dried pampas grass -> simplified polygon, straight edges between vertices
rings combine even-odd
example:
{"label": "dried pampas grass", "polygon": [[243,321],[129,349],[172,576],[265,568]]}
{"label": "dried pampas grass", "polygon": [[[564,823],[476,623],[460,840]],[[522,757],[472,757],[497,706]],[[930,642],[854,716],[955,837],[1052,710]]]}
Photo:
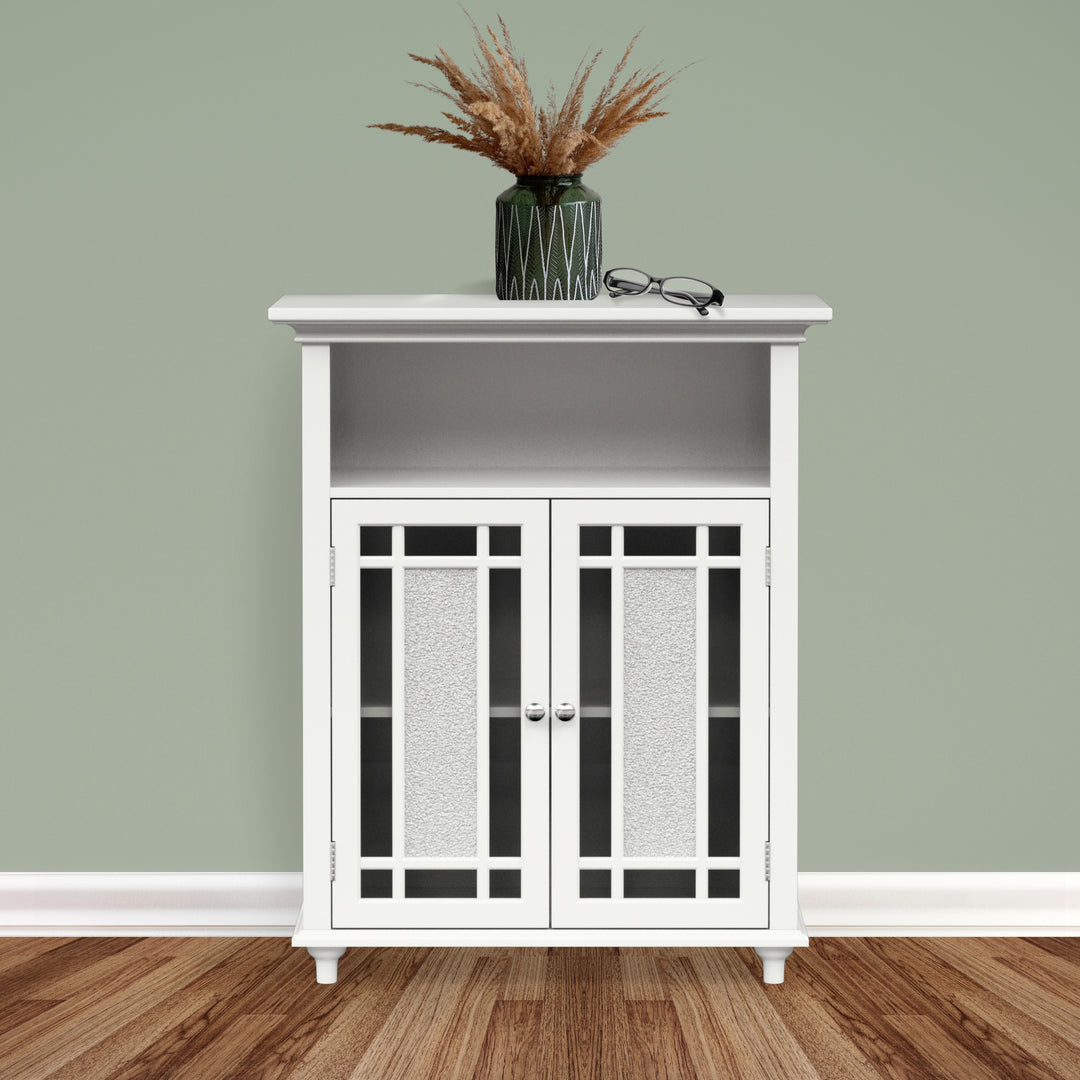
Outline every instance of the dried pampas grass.
{"label": "dried pampas grass", "polygon": [[438,70],[450,87],[415,83],[449,100],[463,115],[443,111],[442,115],[456,130],[423,125],[373,124],[369,127],[421,136],[426,141],[448,145],[480,155],[515,175],[576,175],[606,155],[632,128],[667,113],[658,109],[661,94],[678,74],[666,76],[654,68],[635,71],[617,86],[640,32],[633,38],[583,121],[585,85],[602,53],[580,61],[562,105],[557,104],[553,87],[549,91],[546,105],[537,110],[524,62],[516,53],[504,20],[498,17],[501,36],[486,26],[486,35],[468,15],[478,44],[477,71],[467,73],[440,47],[432,58],[409,54],[410,59]]}

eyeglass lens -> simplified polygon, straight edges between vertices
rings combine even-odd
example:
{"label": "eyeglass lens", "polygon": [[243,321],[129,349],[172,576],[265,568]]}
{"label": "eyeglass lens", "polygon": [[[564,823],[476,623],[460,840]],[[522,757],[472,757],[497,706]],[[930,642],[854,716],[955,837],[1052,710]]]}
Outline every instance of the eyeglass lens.
{"label": "eyeglass lens", "polygon": [[713,289],[709,284],[698,279],[680,277],[664,278],[660,286],[661,293],[665,298],[674,303],[690,306],[698,306],[709,303],[712,299]]}
{"label": "eyeglass lens", "polygon": [[605,275],[605,285],[610,290],[626,293],[635,294],[649,290],[654,280],[651,276],[641,271],[630,268],[618,268],[608,271]]}

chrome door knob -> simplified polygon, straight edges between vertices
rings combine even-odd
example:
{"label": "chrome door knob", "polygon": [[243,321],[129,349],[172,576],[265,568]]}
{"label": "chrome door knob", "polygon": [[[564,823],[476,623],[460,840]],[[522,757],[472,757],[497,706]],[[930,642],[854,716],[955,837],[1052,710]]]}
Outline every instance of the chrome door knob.
{"label": "chrome door knob", "polygon": [[560,721],[571,721],[576,715],[575,705],[565,702],[558,705],[555,709],[555,714]]}
{"label": "chrome door knob", "polygon": [[543,720],[546,714],[546,709],[543,704],[536,702],[532,702],[525,706],[525,716],[531,721],[538,721]]}

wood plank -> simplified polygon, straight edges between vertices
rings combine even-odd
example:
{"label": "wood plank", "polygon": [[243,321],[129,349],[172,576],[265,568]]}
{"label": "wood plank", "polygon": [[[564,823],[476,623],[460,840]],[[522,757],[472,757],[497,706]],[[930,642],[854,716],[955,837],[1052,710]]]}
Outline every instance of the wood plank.
{"label": "wood plank", "polygon": [[861,1055],[887,1080],[926,1080],[933,1075],[933,1064],[925,1059],[914,1044],[886,1021],[878,1001],[862,986],[862,973],[851,959],[848,944],[853,939],[833,939],[832,947],[822,947],[826,939],[814,939],[811,948],[800,950],[799,965],[792,965],[801,986],[816,999]]}
{"label": "wood plank", "polygon": [[998,962],[1028,980],[1035,981],[1045,994],[1076,1016],[1080,1016],[1080,981],[1076,977],[1077,967],[1076,963],[1057,956],[1029,951],[1026,956],[1002,956]]}
{"label": "wood plank", "polygon": [[[262,1012],[251,1014],[235,1015],[228,1024],[217,1025],[214,1038],[203,1045],[199,1052],[184,1060],[181,1072],[174,1074],[196,1078],[217,1078],[232,1074],[232,1068],[238,1061],[242,1061],[268,1033],[280,1024],[289,1021],[287,1017]],[[159,1078],[164,1074],[140,1073],[148,1078]]]}
{"label": "wood plank", "polygon": [[[888,938],[865,941],[864,945],[878,954],[886,972],[893,981],[911,986],[918,994],[923,1006],[922,1013],[936,1023],[971,1058],[982,1063],[984,1068],[997,1069],[1006,1074],[1010,1068],[1018,1075],[1046,1080],[1059,1080],[1054,1069],[1045,1070],[1025,1049],[1000,1028],[965,1010],[958,1002],[959,997],[980,995],[981,987],[949,964],[943,963],[925,948],[912,940]],[[889,1018],[894,1027],[905,1032],[918,1031],[918,1027]],[[1008,1014],[1009,1008],[1001,1001],[1001,1011]]]}
{"label": "wood plank", "polygon": [[972,939],[927,939],[927,949],[969,977],[983,988],[1010,1002],[1064,1039],[1080,1046],[1080,1014],[1064,1006],[1057,1000],[1048,996],[1037,979],[1028,978],[1016,970],[1003,964],[988,953],[986,943],[972,943]]}
{"label": "wood plank", "polygon": [[[838,1024],[835,1016],[820,1004],[809,985],[801,979],[798,965],[788,963],[786,967],[784,988],[778,991],[766,990],[769,1005],[800,1046],[822,1080],[881,1080],[882,1074],[858,1049]],[[751,949],[735,949],[735,956],[741,961],[753,980],[761,979],[761,962]]]}
{"label": "wood plank", "polygon": [[434,948],[410,981],[401,997],[357,1064],[352,1074],[358,1080],[375,1077],[385,1080],[402,1080],[427,1075],[454,1020],[454,1013],[475,964],[470,950],[462,948]]}
{"label": "wood plank", "polygon": [[174,1014],[172,1025],[132,1059],[122,1064],[107,1080],[151,1080],[162,1075],[166,1068],[186,1072],[194,1061],[208,1054],[211,1061],[218,1060],[216,1053],[210,1049],[216,1043],[231,1043],[233,1034],[245,1029],[242,1017],[264,1015],[260,1006],[283,961],[282,943],[277,939],[253,939],[241,951],[243,963],[225,965],[219,970],[215,989],[207,1001],[205,993],[197,1007],[179,1017]]}
{"label": "wood plank", "polygon": [[164,996],[172,989],[174,973],[162,973],[174,965],[166,958],[141,958],[134,949],[100,962],[107,980],[87,984],[83,993],[69,998],[11,1032],[0,1035],[0,1064],[4,1065],[4,1080],[20,1080],[24,1077],[38,1080],[143,1010],[147,999]]}
{"label": "wood plank", "polygon": [[243,941],[215,938],[215,953],[226,961],[233,957],[233,963],[219,965],[236,977],[228,983],[217,982],[216,991],[198,1013],[178,1012],[175,1006],[164,1010],[170,1025],[153,1041],[145,1039],[146,1012],[153,1012],[155,1006],[178,996],[180,1001],[188,1000],[191,985],[205,973],[208,957],[206,953],[179,956],[158,972],[156,982],[134,984],[123,1000],[103,999],[98,1010],[86,1018],[87,1030],[96,1035],[96,1040],[71,1045],[76,1054],[69,1055],[49,1073],[50,1080],[66,1071],[79,1075],[75,1057],[97,1048],[110,1035],[124,1033],[129,1039],[133,1036],[142,1043],[138,1051],[121,1059],[107,1076],[111,1080],[149,1079],[158,1075],[161,1068],[179,1069],[218,1038],[225,1027],[214,1022],[234,1008],[234,1002],[265,978],[270,969],[265,944],[255,948]]}
{"label": "wood plank", "polygon": [[[918,1014],[924,1011],[925,998],[917,988],[891,970],[883,960],[883,955],[887,955],[888,939],[835,938],[813,942],[813,953],[829,960],[832,966],[842,969],[852,977],[868,1000],[872,1001],[875,1011],[881,1014]],[[884,942],[885,954],[880,950]]]}
{"label": "wood plank", "polygon": [[801,1048],[784,1025],[778,1024],[770,1000],[775,993],[772,987],[765,986],[759,976],[750,974],[734,949],[702,949],[695,963],[702,977],[709,999],[730,1012],[738,1029],[755,1049],[759,1061],[768,1075],[783,1077],[787,1080],[817,1080],[817,1072]]}
{"label": "wood plank", "polygon": [[890,1015],[888,1019],[893,1028],[903,1033],[912,1041],[921,1047],[926,1058],[932,1063],[934,1080],[1002,1080],[1006,1078],[1022,1078],[1026,1080],[1042,1080],[1051,1075],[1042,1071],[1028,1071],[1020,1062],[1003,1060],[991,1064],[974,1056],[929,1016],[902,1016]]}
{"label": "wood plank", "polygon": [[672,1001],[683,1037],[698,1075],[703,1078],[736,1077],[740,1080],[778,1080],[769,1076],[760,1065],[753,1049],[734,1026],[731,1014],[718,1013],[691,957],[658,958],[657,965],[665,986],[665,997]]}
{"label": "wood plank", "polygon": [[520,948],[510,950],[511,966],[508,978],[502,996],[505,1000],[522,1001],[539,1001],[543,999],[549,950],[545,948]]}
{"label": "wood plank", "polygon": [[646,1077],[650,1080],[699,1080],[682,1032],[675,1006],[670,1000],[645,1000],[635,999],[624,1002],[627,1018],[627,1036],[619,1042],[619,1075],[627,1080]]}
{"label": "wood plank", "polygon": [[198,1017],[205,1016],[216,1002],[233,997],[246,979],[252,979],[253,958],[245,939],[210,939],[186,939],[191,943],[178,946],[177,962],[184,962],[174,973],[178,984],[172,993],[156,1001],[144,1001],[144,1008],[121,1026],[110,1031],[106,1023],[99,1029],[97,1041],[47,1073],[48,1080],[78,1080],[89,1077],[99,1080],[126,1072],[151,1076],[158,1067],[167,1073],[172,1069],[173,1054],[179,1045],[169,1036],[181,1022],[189,1037]]}
{"label": "wood plank", "polygon": [[[315,984],[312,992],[311,969],[313,964],[305,952],[291,949],[292,962],[278,967],[274,973],[280,985],[270,998],[261,994],[256,1015],[274,1016],[277,1022],[266,1026],[262,1039],[236,1054],[231,1070],[220,1073],[222,1080],[255,1076],[268,1080],[289,1076],[309,1055],[316,1042],[326,1031],[333,1018],[357,995],[358,976],[368,969],[377,950],[361,948],[349,951],[347,965],[343,960],[339,965],[339,978],[337,984]],[[232,1018],[223,1014],[221,1023],[228,1024]],[[354,1040],[351,1054],[356,1055],[359,1048]],[[283,1010],[280,1014],[273,1011],[275,1004]]]}
{"label": "wood plank", "polygon": [[[307,1014],[300,1026],[278,1050],[283,1067],[279,1075],[294,1080],[346,1080],[396,1009],[406,988],[432,952],[429,948],[407,949],[372,949],[359,966],[340,964],[339,983],[326,988],[332,992],[322,1001],[309,1000]],[[279,1074],[267,1073],[267,1080]]]}
{"label": "wood plank", "polygon": [[580,949],[554,949],[549,953],[542,1025],[548,1036],[542,1046],[540,1075],[567,1080],[607,1080],[617,1067],[617,1038],[626,1014],[616,1015],[615,1004],[622,997],[621,980],[617,950],[610,948],[584,948]]}
{"label": "wood plank", "polygon": [[20,1025],[28,1022],[51,1009],[63,1004],[63,1000],[37,999],[12,1000],[0,1006],[0,1032],[15,1032]]}
{"label": "wood plank", "polygon": [[[56,971],[45,986],[31,997],[43,996],[54,999],[68,999],[81,996],[101,985],[108,985],[113,971],[124,969],[135,959],[164,962],[163,967],[181,956],[195,956],[198,962],[206,963],[206,950],[185,945],[184,939],[136,938],[123,939],[128,947],[103,956],[94,963],[78,965],[70,972]],[[228,939],[219,939],[225,949],[229,948]]]}
{"label": "wood plank", "polygon": [[70,944],[79,939],[71,938],[10,937],[0,938],[0,981],[7,971],[28,961],[38,961],[49,952]]}
{"label": "wood plank", "polygon": [[1027,952],[1033,947],[1037,949],[1076,963],[1080,963],[1080,936],[1071,938],[1037,938],[1019,939],[1023,947],[1022,951]]}
{"label": "wood plank", "polygon": [[491,1014],[488,1027],[472,1080],[541,1080],[550,1075],[542,1072],[544,1058],[548,1056],[543,1051],[544,1038],[543,1017],[544,1006],[542,1000],[503,1000],[495,1001]]}
{"label": "wood plank", "polygon": [[510,960],[481,957],[476,959],[468,980],[462,989],[453,1020],[447,1031],[427,1073],[428,1080],[470,1080],[480,1059],[494,1006],[506,984],[510,968]]}
{"label": "wood plank", "polygon": [[111,938],[95,937],[69,940],[39,956],[27,956],[0,976],[0,997],[6,999],[10,997],[29,998],[37,997],[50,998],[49,986],[57,979],[68,978],[75,973],[129,949],[143,947],[140,943],[146,940],[137,938]]}
{"label": "wood plank", "polygon": [[628,1001],[659,1001],[665,999],[665,988],[656,964],[656,950],[640,948],[620,948],[619,954],[623,988],[623,997]]}
{"label": "wood plank", "polygon": [[252,954],[265,968],[264,980],[241,1002],[237,1002],[236,1009],[246,1014],[268,1013],[278,1015],[286,1015],[295,1010],[297,1003],[312,999],[311,991],[323,994],[322,987],[335,985],[340,986],[351,977],[354,968],[362,965],[370,950],[361,948],[348,950],[339,963],[338,984],[319,984],[314,981],[314,962],[306,950],[292,947],[288,941],[267,938],[251,945]]}
{"label": "wood plank", "polygon": [[1042,1064],[1044,1068],[1066,1080],[1080,1077],[1080,1047],[1062,1038],[1040,1023],[995,995],[985,991],[969,994],[964,993],[953,996],[953,1005],[967,1025],[973,1019],[978,1026],[999,1032],[1025,1051],[1029,1058]]}
{"label": "wood plank", "polygon": [[813,994],[799,992],[769,993],[769,1001],[777,1016],[799,1045],[821,1080],[881,1080],[883,1074],[876,1069],[838,1027],[833,1016],[814,999]]}

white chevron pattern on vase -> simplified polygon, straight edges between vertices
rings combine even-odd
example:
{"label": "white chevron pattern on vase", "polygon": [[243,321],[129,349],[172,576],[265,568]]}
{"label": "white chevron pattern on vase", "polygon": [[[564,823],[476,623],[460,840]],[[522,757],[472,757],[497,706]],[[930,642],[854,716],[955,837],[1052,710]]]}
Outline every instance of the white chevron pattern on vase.
{"label": "white chevron pattern on vase", "polygon": [[515,206],[496,203],[496,293],[501,300],[592,300],[600,291],[601,241],[600,201],[567,203],[554,206]]}

